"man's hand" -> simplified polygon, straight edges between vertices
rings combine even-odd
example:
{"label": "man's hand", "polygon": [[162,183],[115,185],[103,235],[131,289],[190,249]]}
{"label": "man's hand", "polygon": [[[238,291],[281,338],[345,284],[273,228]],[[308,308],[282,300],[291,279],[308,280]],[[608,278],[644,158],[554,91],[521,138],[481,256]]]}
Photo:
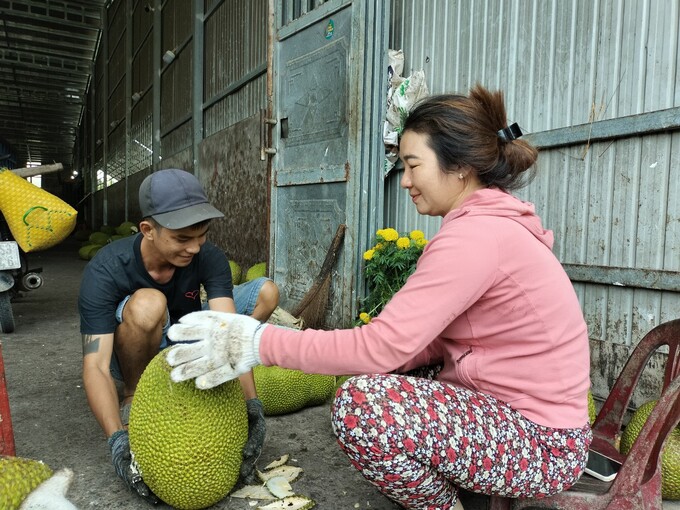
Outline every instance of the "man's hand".
{"label": "man's hand", "polygon": [[261,401],[255,397],[246,401],[248,420],[248,439],[242,454],[243,458],[240,471],[240,475],[242,482],[246,485],[256,485],[261,483],[257,476],[256,469],[256,463],[261,453],[266,433],[266,426],[263,406]]}
{"label": "man's hand", "polygon": [[128,432],[125,430],[119,430],[113,434],[108,438],[108,442],[111,452],[112,458],[112,462],[119,477],[127,484],[130,489],[148,502],[154,505],[159,504],[159,499],[148,487],[143,481],[138,469],[132,458],[130,450]]}
{"label": "man's hand", "polygon": [[193,343],[175,346],[169,349],[166,359],[171,366],[175,367],[171,373],[171,379],[176,382],[196,378],[196,386],[201,389],[211,388],[249,372],[253,367],[260,364],[259,349],[260,337],[266,325],[248,316],[224,312],[208,311],[200,311],[185,315],[178,323],[171,326],[168,332],[168,338],[174,341],[197,341]]}

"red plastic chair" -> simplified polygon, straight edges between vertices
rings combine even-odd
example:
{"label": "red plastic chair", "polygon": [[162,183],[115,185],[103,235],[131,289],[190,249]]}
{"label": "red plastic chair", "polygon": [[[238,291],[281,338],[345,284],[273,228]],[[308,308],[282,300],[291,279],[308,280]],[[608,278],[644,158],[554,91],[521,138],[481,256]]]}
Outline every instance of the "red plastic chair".
{"label": "red plastic chair", "polygon": [[9,405],[9,401],[6,386],[4,363],[2,355],[2,345],[0,342],[0,455],[15,456],[15,447],[13,431]]}
{"label": "red plastic chair", "polygon": [[[489,510],[514,510],[526,508],[542,508],[568,510],[662,510],[661,485],[661,452],[667,438],[680,421],[680,378],[676,376],[680,371],[680,319],[661,324],[648,332],[635,348],[614,385],[593,426],[593,439],[591,449],[620,461],[622,465],[615,479],[606,483],[585,473],[571,489],[546,498],[515,499],[493,496],[490,500]],[[661,396],[627,456],[619,453],[615,446],[632,394],[646,365],[653,353],[665,344],[669,347]]]}

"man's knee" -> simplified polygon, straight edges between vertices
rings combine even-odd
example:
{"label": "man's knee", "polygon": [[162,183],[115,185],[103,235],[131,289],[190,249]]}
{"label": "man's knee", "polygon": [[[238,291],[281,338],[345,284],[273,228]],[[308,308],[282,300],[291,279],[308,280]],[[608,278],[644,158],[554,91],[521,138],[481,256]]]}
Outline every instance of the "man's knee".
{"label": "man's knee", "polygon": [[263,321],[267,320],[279,303],[279,290],[277,285],[271,280],[268,280],[263,283],[258,296],[256,306],[253,312],[253,317]]}
{"label": "man's knee", "polygon": [[123,322],[133,323],[139,326],[146,327],[154,327],[155,325],[164,323],[166,318],[167,300],[164,294],[155,289],[144,288],[146,289],[139,289],[132,294],[123,311]]}

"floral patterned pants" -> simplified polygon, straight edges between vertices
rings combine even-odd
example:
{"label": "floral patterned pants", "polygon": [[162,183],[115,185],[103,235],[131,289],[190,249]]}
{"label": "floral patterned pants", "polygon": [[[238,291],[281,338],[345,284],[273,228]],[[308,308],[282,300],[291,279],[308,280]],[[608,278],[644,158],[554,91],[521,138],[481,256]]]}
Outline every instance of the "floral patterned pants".
{"label": "floral patterned pants", "polygon": [[554,429],[539,425],[525,418],[507,404],[488,395],[452,385],[422,378],[399,375],[364,375],[348,379],[338,391],[333,407],[332,422],[339,444],[362,475],[388,497],[408,509],[447,510],[456,504],[458,487],[474,492],[514,497],[542,497],[567,489],[578,480],[585,466],[588,447],[592,437],[589,425],[579,429]]}

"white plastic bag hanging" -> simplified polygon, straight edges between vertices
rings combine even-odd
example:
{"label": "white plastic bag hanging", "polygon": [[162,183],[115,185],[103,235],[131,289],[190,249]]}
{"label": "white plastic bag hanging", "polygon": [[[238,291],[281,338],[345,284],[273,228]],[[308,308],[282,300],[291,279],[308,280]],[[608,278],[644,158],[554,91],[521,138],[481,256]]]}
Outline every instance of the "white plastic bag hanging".
{"label": "white plastic bag hanging", "polygon": [[387,104],[385,120],[383,130],[383,139],[386,149],[386,155],[384,165],[385,178],[394,166],[398,158],[398,138],[402,131],[404,122],[411,107],[418,101],[430,94],[425,79],[424,71],[420,70],[412,73],[409,77],[405,78],[400,75],[403,65],[403,51],[388,50],[388,57],[389,62],[388,75],[391,73],[389,90],[387,96]]}

